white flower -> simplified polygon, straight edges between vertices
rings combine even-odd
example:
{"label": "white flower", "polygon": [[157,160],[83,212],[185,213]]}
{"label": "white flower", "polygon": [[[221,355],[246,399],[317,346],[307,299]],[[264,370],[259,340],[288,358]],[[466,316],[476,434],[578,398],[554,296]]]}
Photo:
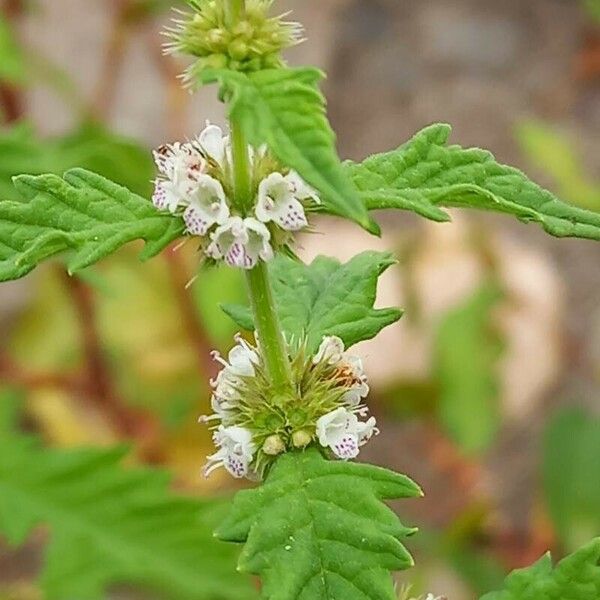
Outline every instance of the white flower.
{"label": "white flower", "polygon": [[243,339],[239,333],[234,336],[236,344],[230,351],[228,355],[228,362],[223,360],[220,356],[218,352],[213,352],[213,358],[222,364],[225,367],[221,373],[226,372],[234,377],[251,377],[255,375],[254,365],[259,364],[259,358],[256,349]]}
{"label": "white flower", "polygon": [[286,179],[290,185],[295,196],[300,200],[311,200],[318,204],[322,203],[316,191],[311,187],[299,176],[297,172],[292,170],[286,177]]}
{"label": "white flower", "polygon": [[162,177],[155,181],[155,189],[152,200],[157,209],[174,212],[181,202],[185,202],[197,185],[200,177],[206,169],[206,162],[199,151],[190,143],[182,144],[178,142],[173,144],[166,144],[153,151],[154,160]]}
{"label": "white flower", "polygon": [[214,224],[221,224],[225,222],[230,214],[223,188],[219,181],[205,174],[201,174],[198,178],[197,185],[186,200],[189,204],[184,213],[183,217],[187,227],[187,231],[194,235],[205,235]]}
{"label": "white flower", "polygon": [[355,407],[359,405],[362,399],[368,395],[370,389],[367,382],[367,378],[363,368],[362,360],[358,357],[345,353],[343,340],[336,336],[324,336],[317,352],[313,358],[313,364],[318,364],[323,362],[336,367],[336,377],[348,388],[342,397],[342,401],[350,407]]}
{"label": "white flower", "polygon": [[354,413],[343,407],[340,407],[317,419],[316,430],[319,443],[324,447],[328,447],[340,458],[345,460],[355,458],[359,453],[359,448],[367,442],[373,435],[378,433],[375,418],[371,417],[365,422],[361,422]]}
{"label": "white flower", "polygon": [[313,364],[317,364],[321,362],[326,362],[331,365],[335,365],[341,361],[344,355],[344,343],[338,336],[324,336],[317,352],[313,358]]}
{"label": "white flower", "polygon": [[207,122],[207,126],[197,138],[197,144],[204,153],[215,161],[221,166],[224,166],[225,159],[229,157],[230,147],[230,141],[229,136],[224,136],[221,128],[215,125],[212,125]]}
{"label": "white flower", "polygon": [[234,216],[218,227],[211,235],[211,243],[206,250],[206,254],[215,259],[224,259],[227,264],[246,269],[252,269],[260,259],[268,261],[273,258],[273,252],[270,242],[270,233],[266,226],[255,219],[251,218],[242,219],[238,216]]}
{"label": "white flower", "polygon": [[347,404],[352,407],[358,406],[363,398],[366,398],[370,390],[367,380],[366,374],[364,373],[362,361],[359,357],[345,354],[341,362],[343,365],[341,370],[345,379],[349,382],[351,386],[341,398]]}
{"label": "white flower", "polygon": [[188,179],[194,181],[199,174],[205,171],[206,166],[206,162],[198,150],[193,143],[184,143],[176,142],[172,144],[165,144],[153,151],[153,156],[158,169],[161,174],[170,180],[176,183],[181,183]]}
{"label": "white flower", "polygon": [[255,366],[259,364],[259,357],[256,349],[243,339],[240,335],[236,334],[235,339],[237,343],[229,352],[227,361],[215,350],[211,356],[223,366],[222,370],[218,373],[216,378],[210,381],[213,391],[211,399],[211,407],[214,412],[211,416],[202,415],[199,420],[204,423],[217,419],[226,422],[231,418],[238,405],[244,384],[243,377],[255,377]]}
{"label": "white flower", "polygon": [[[308,225],[303,206],[297,194],[298,181],[290,175],[284,177],[281,173],[274,172],[260,182],[258,192],[258,198],[255,210],[256,218],[265,223],[271,221],[276,223],[285,230],[294,231],[300,230]],[[301,188],[304,195],[304,188]]]}
{"label": "white flower", "polygon": [[232,475],[237,478],[245,477],[249,472],[249,466],[252,460],[255,449],[255,445],[252,440],[252,433],[247,429],[237,426],[225,427],[221,425],[213,434],[213,440],[215,444],[219,448],[217,452],[207,457],[208,461],[204,469],[204,475],[208,477],[214,470],[222,466]]}

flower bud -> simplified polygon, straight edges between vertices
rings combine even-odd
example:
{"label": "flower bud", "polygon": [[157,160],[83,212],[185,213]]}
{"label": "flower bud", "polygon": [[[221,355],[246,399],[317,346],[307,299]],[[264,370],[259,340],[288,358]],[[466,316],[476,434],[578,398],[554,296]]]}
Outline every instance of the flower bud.
{"label": "flower bud", "polygon": [[230,42],[228,49],[229,54],[233,59],[238,60],[243,60],[247,57],[249,53],[249,49],[247,43],[243,39],[237,38]]}
{"label": "flower bud", "polygon": [[292,443],[295,448],[303,448],[307,446],[312,441],[312,437],[308,431],[304,430],[298,430],[293,433],[292,438]]}
{"label": "flower bud", "polygon": [[265,454],[273,456],[277,455],[285,451],[285,446],[280,436],[276,434],[273,434],[266,438],[265,442],[263,444],[262,449]]}

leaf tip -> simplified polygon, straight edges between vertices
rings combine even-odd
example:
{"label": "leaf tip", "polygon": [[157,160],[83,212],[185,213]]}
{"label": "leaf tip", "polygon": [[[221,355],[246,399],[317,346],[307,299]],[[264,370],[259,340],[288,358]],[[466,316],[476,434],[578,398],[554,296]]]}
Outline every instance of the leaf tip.
{"label": "leaf tip", "polygon": [[381,229],[378,223],[373,219],[367,216],[360,219],[359,223],[365,230],[374,235],[381,238]]}

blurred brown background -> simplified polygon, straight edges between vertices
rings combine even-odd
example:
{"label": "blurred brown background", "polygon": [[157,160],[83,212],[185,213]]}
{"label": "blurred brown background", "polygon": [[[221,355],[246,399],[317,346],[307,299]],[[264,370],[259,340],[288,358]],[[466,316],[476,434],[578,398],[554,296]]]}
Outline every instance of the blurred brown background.
{"label": "blurred brown background", "polygon": [[[320,223],[326,234],[303,239],[305,258],[323,252],[344,259],[367,247],[396,250],[401,264],[382,278],[380,304],[405,306],[408,314],[373,343],[361,344],[373,383],[374,411],[382,422],[382,434],[365,450],[365,459],[402,470],[422,483],[429,496],[402,511],[405,520],[418,522],[428,531],[475,529],[474,548],[480,543],[508,568],[530,563],[549,546],[560,548],[540,506],[540,436],[555,406],[576,404],[598,411],[600,367],[600,246],[589,241],[551,239],[535,225],[522,225],[507,217],[456,214],[453,224],[431,224],[402,213],[382,216],[383,237],[380,241],[331,219]],[[597,192],[600,175],[600,32],[594,17],[576,0],[427,0],[286,0],[278,3],[280,10],[293,9],[293,18],[305,24],[308,41],[288,54],[292,64],[316,64],[328,72],[325,90],[342,157],[355,159],[397,146],[427,124],[441,120],[453,124],[452,143],[488,147],[501,162],[513,164],[561,195],[575,188],[579,171]],[[192,97],[167,84],[179,71],[160,57],[161,29],[168,19],[165,13],[140,25],[118,21],[126,1],[38,0],[27,14],[13,19],[21,41],[67,71],[82,97],[117,131],[152,146],[198,132],[206,119],[222,123],[223,111],[211,87]],[[450,440],[428,406],[435,393],[428,393],[437,327],[442,316],[474,294],[491,273],[501,282],[504,297],[493,309],[493,323],[502,336],[504,349],[497,365],[501,429],[488,448],[466,454]],[[47,85],[38,84],[22,93],[22,110],[42,135],[61,134],[75,125],[74,111]],[[3,343],[10,345],[15,326],[26,312],[29,320],[43,319],[42,313],[29,314],[39,292],[39,275],[0,287],[0,320]],[[433,556],[424,543],[421,569],[405,579],[430,582],[428,588],[455,600],[474,597],[445,556]],[[556,138],[532,137],[535,126],[568,141],[578,166],[577,174],[556,171],[570,159],[544,153]],[[0,550],[0,582],[24,571],[13,554]],[[178,354],[185,365],[195,361],[189,345]],[[172,336],[184,338],[180,317],[174,316]],[[183,468],[194,469],[200,452],[196,448]],[[190,426],[186,444],[194,447],[196,430]],[[89,428],[75,439],[95,442]],[[120,318],[113,305],[102,318]],[[113,437],[100,432],[97,441]]]}

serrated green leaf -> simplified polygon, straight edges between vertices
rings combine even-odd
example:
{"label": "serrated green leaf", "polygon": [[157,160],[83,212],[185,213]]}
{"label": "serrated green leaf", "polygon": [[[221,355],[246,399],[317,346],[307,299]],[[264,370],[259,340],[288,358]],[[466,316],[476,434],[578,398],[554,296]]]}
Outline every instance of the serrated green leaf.
{"label": "serrated green leaf", "polygon": [[259,574],[262,578],[262,597],[267,600],[393,600],[395,595],[389,571],[411,567],[414,561],[399,540],[415,531],[403,526],[392,511],[380,501],[386,499],[415,497],[421,494],[419,487],[406,477],[378,467],[347,462],[325,460],[316,449],[285,454],[277,461],[264,484],[256,489],[238,492],[229,516],[217,531],[220,538],[227,541],[246,542],[239,561],[239,568],[244,572]]}
{"label": "serrated green leaf", "polygon": [[22,202],[0,201],[0,281],[16,279],[27,274],[40,262],[63,251],[70,250],[74,253],[68,263],[69,271],[73,272],[91,265],[130,241],[141,239],[147,241],[141,257],[148,258],[155,255],[183,233],[183,222],[168,215],[159,214],[149,201],[94,173],[80,169],[72,169],[61,178],[54,175],[29,176],[25,175],[15,178],[15,186],[23,198]]}
{"label": "serrated green leaf", "polygon": [[414,136],[410,141],[393,151],[372,156],[360,164],[346,163],[346,170],[358,189],[367,209],[395,208],[412,211],[432,220],[440,221],[449,220],[449,216],[439,207],[457,207],[483,209],[514,215],[521,220],[538,222],[550,234],[560,237],[576,237],[600,240],[600,215],[561,202],[550,193],[531,181],[517,169],[497,163],[490,152],[476,148],[465,149],[456,145],[447,145],[451,129],[449,125],[437,124],[426,128]]}
{"label": "serrated green leaf", "polygon": [[491,312],[501,296],[497,287],[491,282],[481,288],[468,301],[447,313],[439,325],[434,344],[434,375],[438,383],[439,394],[438,407],[440,421],[451,437],[466,453],[475,453],[486,449],[492,441],[500,423],[498,388],[496,368],[501,348],[500,339],[491,322]]}
{"label": "serrated green leaf", "polygon": [[584,410],[571,408],[560,411],[550,422],[544,436],[542,469],[544,493],[550,516],[560,539],[570,552],[600,532],[600,480],[598,468],[598,458],[600,454],[600,420]]}
{"label": "serrated green leaf", "polygon": [[373,233],[378,233],[378,227],[370,218],[350,181],[345,174],[336,152],[334,134],[327,120],[325,112],[325,100],[318,87],[318,83],[323,76],[319,70],[311,68],[265,70],[247,74],[226,70],[207,71],[203,75],[204,82],[218,82],[230,95],[230,116],[240,124],[253,145],[266,144],[283,164],[296,170],[306,182],[319,191],[323,205],[330,213],[351,219]]}
{"label": "serrated green leaf", "polygon": [[167,488],[168,478],[165,473],[154,470],[127,469],[119,465],[125,453],[121,450],[51,450],[17,434],[0,434],[0,531],[12,546],[22,544],[35,526],[42,524],[48,526],[50,533],[41,580],[44,597],[50,600],[98,600],[105,597],[107,587],[121,582],[159,591],[172,600],[238,600],[254,598],[255,594],[249,581],[235,573],[235,553],[232,548],[215,540],[211,531],[225,508],[222,502],[193,499],[171,494]]}
{"label": "serrated green leaf", "polygon": [[588,600],[600,598],[600,537],[568,557],[559,562],[553,570],[550,556],[546,555],[529,568],[517,570],[507,577],[504,590],[487,594],[480,600]]}
{"label": "serrated green leaf", "polygon": [[[372,338],[383,328],[397,321],[402,315],[402,311],[394,308],[374,309],[378,277],[396,261],[390,254],[371,251],[366,251],[352,258],[349,262],[342,264],[335,259],[321,256],[308,265],[280,255],[270,266],[271,279],[276,306],[282,327],[288,338],[299,339],[306,335],[308,351],[315,351],[324,335],[335,335],[341,338],[347,348],[361,341]],[[244,306],[227,304],[221,307],[240,327],[251,330],[253,325],[250,309]]]}

